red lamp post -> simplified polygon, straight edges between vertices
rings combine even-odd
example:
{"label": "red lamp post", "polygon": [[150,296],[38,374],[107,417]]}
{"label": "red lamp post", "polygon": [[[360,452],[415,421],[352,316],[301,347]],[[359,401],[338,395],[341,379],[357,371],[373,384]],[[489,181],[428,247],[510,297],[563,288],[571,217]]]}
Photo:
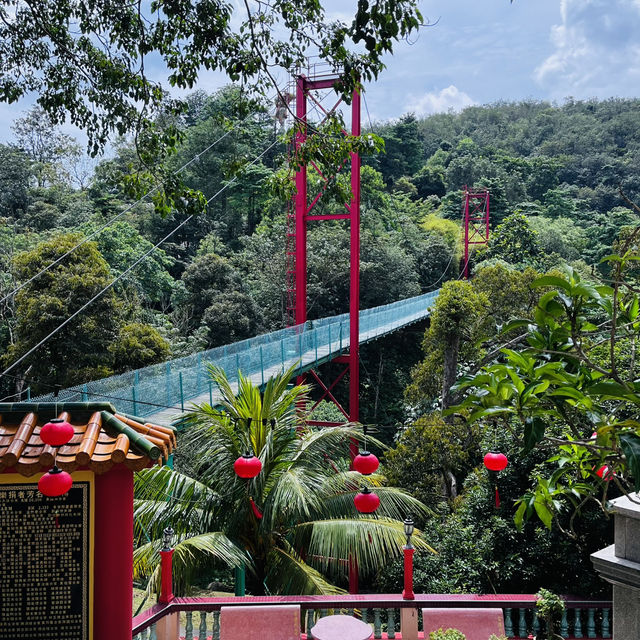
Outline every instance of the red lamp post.
{"label": "red lamp post", "polygon": [[172,591],[172,557],[175,550],[171,547],[174,531],[172,527],[166,527],[163,532],[163,547],[160,552],[161,560],[161,592],[159,598],[159,603],[168,603],[173,600],[175,596]]}
{"label": "red lamp post", "polygon": [[405,600],[414,600],[415,596],[413,590],[413,557],[415,549],[411,543],[411,539],[414,529],[414,523],[411,517],[408,515],[404,522],[404,532],[407,538],[407,544],[403,547],[404,559],[404,587],[402,597]]}

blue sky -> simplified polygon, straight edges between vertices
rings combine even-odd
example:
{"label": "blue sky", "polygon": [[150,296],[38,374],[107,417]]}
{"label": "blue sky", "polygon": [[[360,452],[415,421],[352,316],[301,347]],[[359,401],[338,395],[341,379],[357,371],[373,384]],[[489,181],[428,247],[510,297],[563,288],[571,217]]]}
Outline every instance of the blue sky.
{"label": "blue sky", "polygon": [[386,119],[410,110],[423,115],[439,111],[456,110],[468,105],[533,98],[562,102],[568,95],[577,98],[600,98],[637,96],[640,92],[640,0],[515,0],[512,5],[506,0],[426,0],[421,3],[423,16],[436,24],[422,30],[418,41],[410,46],[404,42],[387,64],[387,70],[376,85],[368,87],[368,103],[373,118]]}
{"label": "blue sky", "polygon": [[[514,0],[513,5],[507,0],[422,0],[420,6],[423,16],[434,26],[424,27],[415,41],[399,43],[394,55],[386,59],[387,68],[376,83],[366,86],[366,100],[373,121],[396,118],[410,111],[420,115],[464,108],[468,105],[533,98],[562,102],[566,97],[585,98],[633,97],[640,94],[640,0]],[[27,105],[0,105],[0,140],[11,140],[10,123]],[[355,0],[325,0],[324,5],[330,15],[348,20],[356,4]],[[226,81],[221,74],[203,75],[199,87],[212,92]]]}

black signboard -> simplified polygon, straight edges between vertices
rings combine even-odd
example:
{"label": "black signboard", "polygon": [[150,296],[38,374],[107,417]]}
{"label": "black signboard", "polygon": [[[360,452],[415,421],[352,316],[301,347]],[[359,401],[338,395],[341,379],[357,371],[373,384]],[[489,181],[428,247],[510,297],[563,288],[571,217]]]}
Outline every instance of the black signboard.
{"label": "black signboard", "polygon": [[0,475],[0,640],[90,640],[91,552],[91,482],[75,481],[67,494],[54,498],[42,496],[34,482],[9,482]]}

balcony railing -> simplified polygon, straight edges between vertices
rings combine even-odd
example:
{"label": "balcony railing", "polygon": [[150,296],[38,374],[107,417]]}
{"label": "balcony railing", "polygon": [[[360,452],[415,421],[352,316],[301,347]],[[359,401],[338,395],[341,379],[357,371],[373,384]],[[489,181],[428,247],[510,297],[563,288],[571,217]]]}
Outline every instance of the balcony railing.
{"label": "balcony railing", "polygon": [[[458,594],[449,595],[433,594],[416,594],[415,600],[403,600],[400,595],[379,594],[337,596],[279,596],[200,598],[176,598],[167,604],[157,604],[133,619],[132,640],[159,640],[155,625],[167,615],[184,612],[184,623],[178,637],[188,640],[226,640],[220,637],[219,617],[221,606],[258,605],[265,606],[282,604],[301,605],[301,640],[306,640],[310,630],[320,617],[338,613],[353,615],[373,625],[374,638],[401,640],[400,623],[400,609],[407,608],[417,609],[421,621],[421,609],[432,607],[449,607],[453,610],[451,627],[455,627],[455,608],[486,607],[503,608],[506,635],[511,639],[526,638],[540,629],[540,622],[534,614],[535,595],[521,594],[476,595]],[[560,634],[566,639],[587,638],[600,640],[611,638],[611,601],[585,600],[567,597],[565,614],[560,627]],[[425,638],[421,630],[418,638]],[[166,637],[162,640],[179,640]]]}

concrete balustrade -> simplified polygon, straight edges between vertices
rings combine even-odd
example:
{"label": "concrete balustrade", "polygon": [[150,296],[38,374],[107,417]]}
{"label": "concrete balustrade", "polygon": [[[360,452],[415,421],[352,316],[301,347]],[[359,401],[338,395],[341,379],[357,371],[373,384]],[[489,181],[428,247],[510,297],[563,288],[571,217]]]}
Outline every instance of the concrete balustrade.
{"label": "concrete balustrade", "polygon": [[[505,633],[509,639],[526,638],[540,629],[540,622],[535,615],[535,595],[509,594],[487,595],[461,595],[417,594],[414,601],[402,600],[401,596],[382,594],[369,595],[289,597],[201,598],[177,598],[167,605],[157,605],[133,619],[132,640],[226,640],[220,636],[220,610],[222,606],[247,605],[276,606],[280,604],[295,604],[301,607],[300,640],[307,640],[309,631],[319,619],[328,615],[343,614],[352,615],[371,625],[374,639],[419,640],[424,638],[422,627],[422,608],[451,608],[451,626],[455,628],[456,608],[499,608],[503,611]],[[561,632],[566,639],[583,638],[605,640],[611,637],[611,602],[567,599],[567,609],[562,621]],[[186,624],[178,635],[159,634],[159,623],[165,616],[185,611]],[[264,638],[270,637],[266,628]],[[261,624],[257,618],[255,624]]]}

